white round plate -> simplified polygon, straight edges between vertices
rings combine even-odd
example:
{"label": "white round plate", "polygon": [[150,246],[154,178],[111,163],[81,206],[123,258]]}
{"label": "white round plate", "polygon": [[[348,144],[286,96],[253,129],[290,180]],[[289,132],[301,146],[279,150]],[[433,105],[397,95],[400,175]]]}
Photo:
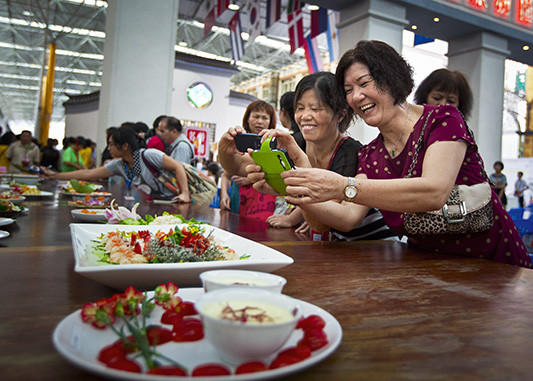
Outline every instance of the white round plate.
{"label": "white round plate", "polygon": [[[98,353],[103,347],[116,341],[117,337],[110,329],[98,330],[81,320],[81,310],[77,310],[62,320],[55,329],[53,335],[53,342],[55,347],[62,356],[75,365],[89,372],[108,378],[130,380],[161,380],[174,381],[183,380],[183,377],[161,376],[132,373],[108,368],[102,363],[97,360]],[[328,338],[329,343],[322,348],[313,352],[311,357],[300,362],[281,368],[254,373],[227,376],[195,377],[194,380],[203,381],[225,381],[232,380],[236,381],[261,380],[276,378],[299,372],[316,364],[328,357],[336,350],[342,339],[342,329],[338,321],[328,312],[312,304],[299,300],[305,317],[313,314],[321,316],[326,323],[324,330]],[[196,366],[215,362],[226,366],[234,372],[235,367],[222,361],[215,349],[205,338],[199,341],[187,343],[178,343],[172,342],[157,347],[158,351],[184,365],[191,372]],[[181,288],[177,294],[185,301],[196,301],[204,292],[202,288]],[[285,345],[278,353],[290,347],[294,347],[302,336],[302,330],[295,330]],[[154,323],[160,324],[155,318]]]}
{"label": "white round plate", "polygon": [[3,226],[13,224],[11,223],[15,222],[15,220],[10,218],[0,218],[0,226]]}
{"label": "white round plate", "polygon": [[24,197],[46,197],[53,196],[54,194],[53,192],[45,191],[40,191],[40,193],[36,194],[24,194]]}
{"label": "white round plate", "polygon": [[9,236],[10,234],[10,233],[6,231],[0,230],[0,239],[3,238],[5,238]]}
{"label": "white round plate", "polygon": [[93,209],[95,208],[91,209],[90,210],[91,213],[85,213],[81,212],[85,209],[75,209],[71,211],[72,216],[77,219],[81,221],[88,222],[98,222],[100,221],[107,222],[107,218],[105,216],[105,209]]}

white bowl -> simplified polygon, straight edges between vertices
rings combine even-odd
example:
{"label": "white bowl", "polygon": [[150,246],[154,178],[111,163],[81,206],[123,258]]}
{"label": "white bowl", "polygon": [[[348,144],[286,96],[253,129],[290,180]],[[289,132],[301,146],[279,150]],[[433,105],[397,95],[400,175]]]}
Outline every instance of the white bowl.
{"label": "white bowl", "polygon": [[201,281],[206,292],[224,288],[239,288],[246,287],[269,290],[275,292],[281,293],[283,288],[286,283],[286,279],[280,276],[264,272],[241,270],[212,270],[200,274]]}
{"label": "white bowl", "polygon": [[[237,364],[249,361],[260,360],[267,360],[281,348],[291,335],[302,315],[301,308],[298,301],[285,295],[270,291],[251,288],[226,288],[205,293],[195,304],[203,322],[205,336],[217,350],[222,359],[232,364]],[[243,308],[234,303],[240,303],[244,306],[253,307],[274,308],[266,312],[273,316],[277,315],[276,309],[282,311],[285,317],[278,322],[268,322],[258,323],[250,319],[246,322],[222,318],[212,310],[220,310],[229,304],[235,309]]]}

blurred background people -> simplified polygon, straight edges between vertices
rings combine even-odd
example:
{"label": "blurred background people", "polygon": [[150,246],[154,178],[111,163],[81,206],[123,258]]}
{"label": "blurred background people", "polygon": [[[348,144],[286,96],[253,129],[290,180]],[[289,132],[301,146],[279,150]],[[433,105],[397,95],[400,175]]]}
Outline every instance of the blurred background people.
{"label": "blurred background people", "polygon": [[517,179],[515,183],[515,189],[514,194],[518,199],[519,207],[524,208],[524,193],[529,187],[526,181],[522,179],[523,175],[523,171],[519,171],[518,173],[517,171]]}
{"label": "blurred background people", "polygon": [[279,117],[281,124],[291,132],[293,137],[296,141],[301,149],[305,152],[306,148],[306,143],[302,133],[295,119],[294,114],[294,104],[295,92],[291,91],[283,94],[280,99],[280,106]]}
{"label": "blurred background people", "polygon": [[0,139],[0,173],[4,173],[8,171],[10,165],[10,161],[6,156],[9,146],[13,143],[17,141],[16,135],[12,131],[8,131],[2,135]]}
{"label": "blurred background people", "polygon": [[158,135],[165,144],[166,145],[165,152],[166,153],[175,160],[188,164],[191,164],[194,158],[194,148],[183,132],[183,128],[180,121],[174,117],[166,117],[161,120],[157,129]]}
{"label": "blurred background people", "polygon": [[496,161],[493,166],[495,172],[490,175],[490,180],[492,184],[491,186],[499,198],[505,210],[507,205],[507,197],[505,193],[505,189],[507,185],[507,181],[506,176],[501,172],[504,168],[504,164],[500,161]]}
{"label": "blurred background people", "polygon": [[10,160],[9,172],[14,173],[29,172],[29,165],[38,165],[40,161],[40,148],[33,142],[31,131],[25,130],[19,135],[19,140],[11,144],[6,154],[6,158]]}
{"label": "blurred background people", "polygon": [[41,154],[40,165],[45,167],[49,167],[55,171],[59,171],[60,167],[60,153],[56,147],[58,144],[58,140],[48,138],[46,146],[41,149]]}
{"label": "blurred background people", "polygon": [[61,172],[70,172],[81,169],[86,169],[85,164],[80,154],[80,151],[83,147],[85,143],[85,139],[82,137],[78,137],[74,138],[69,138],[69,145],[63,153],[62,158]]}

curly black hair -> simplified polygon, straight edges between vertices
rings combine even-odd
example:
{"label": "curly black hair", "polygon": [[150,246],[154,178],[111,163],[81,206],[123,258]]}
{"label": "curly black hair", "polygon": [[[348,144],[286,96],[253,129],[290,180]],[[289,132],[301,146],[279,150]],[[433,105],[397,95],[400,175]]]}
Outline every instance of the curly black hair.
{"label": "curly black hair", "polygon": [[344,87],[345,73],[354,63],[362,63],[368,67],[372,78],[380,91],[388,91],[394,100],[394,105],[399,104],[404,102],[414,87],[413,74],[413,69],[401,55],[397,53],[395,49],[382,41],[370,40],[360,40],[354,48],[347,51],[340,60],[335,73],[337,84],[345,97]]}

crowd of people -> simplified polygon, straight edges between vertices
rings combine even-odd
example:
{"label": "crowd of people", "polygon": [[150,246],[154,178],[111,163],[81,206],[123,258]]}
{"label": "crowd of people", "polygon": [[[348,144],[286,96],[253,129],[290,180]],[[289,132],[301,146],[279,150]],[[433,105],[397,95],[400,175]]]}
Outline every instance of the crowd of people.
{"label": "crowd of people", "polygon": [[40,144],[38,140],[32,136],[32,132],[28,130],[23,130],[20,134],[16,135],[11,131],[5,132],[0,139],[0,172],[5,172],[18,174],[32,172],[31,166],[42,166],[60,172],[68,172],[83,168],[94,168],[96,165],[96,143],[90,139],[81,136],[75,137],[64,137],[62,144],[63,146],[61,150],[57,149],[59,143],[57,139],[48,139],[45,145]]}
{"label": "crowd of people", "polygon": [[[49,139],[46,146],[40,147],[27,130],[16,136],[8,131],[0,140],[0,163],[14,173],[28,170],[31,165],[40,164],[47,178],[89,180],[116,177],[123,179],[126,186],[144,186],[155,196],[182,202],[195,201],[188,183],[189,170],[192,166],[210,178],[219,188],[211,206],[231,211],[248,218],[259,219],[276,228],[294,228],[297,233],[323,236],[325,232],[337,240],[370,240],[387,239],[408,241],[410,245],[426,250],[475,256],[530,268],[531,260],[516,228],[506,211],[506,179],[501,161],[494,163],[494,174],[487,175],[474,136],[467,123],[472,111],[474,100],[467,78],[460,72],[443,69],[435,70],[416,89],[413,104],[406,101],[414,88],[411,66],[391,46],[379,41],[360,41],[355,48],[348,50],[340,60],[335,73],[320,72],[304,76],[293,90],[280,98],[279,119],[285,129],[276,129],[277,115],[273,105],[261,100],[251,102],[243,114],[242,125],[229,128],[218,141],[218,161],[195,158],[195,148],[187,138],[181,122],[173,116],[161,115],[154,119],[151,128],[143,122],[127,122],[107,130],[107,145],[103,151],[100,168],[96,166],[95,143],[82,137],[64,138],[62,151],[57,150],[57,141]],[[443,233],[430,228],[423,234],[406,226],[406,219],[413,215],[430,225],[424,212],[443,210],[458,197],[460,186],[472,187],[483,183],[489,184],[490,224],[474,231],[460,229]],[[286,194],[277,193],[265,179],[265,174],[248,153],[238,151],[234,138],[241,133],[260,134],[262,141],[274,137],[279,148],[284,148],[296,166],[280,174],[286,185]],[[378,136],[365,146],[345,132],[356,117],[378,130]],[[524,206],[524,192],[529,188],[519,172],[515,186],[520,205]],[[174,189],[161,180],[162,172],[174,178]]]}

